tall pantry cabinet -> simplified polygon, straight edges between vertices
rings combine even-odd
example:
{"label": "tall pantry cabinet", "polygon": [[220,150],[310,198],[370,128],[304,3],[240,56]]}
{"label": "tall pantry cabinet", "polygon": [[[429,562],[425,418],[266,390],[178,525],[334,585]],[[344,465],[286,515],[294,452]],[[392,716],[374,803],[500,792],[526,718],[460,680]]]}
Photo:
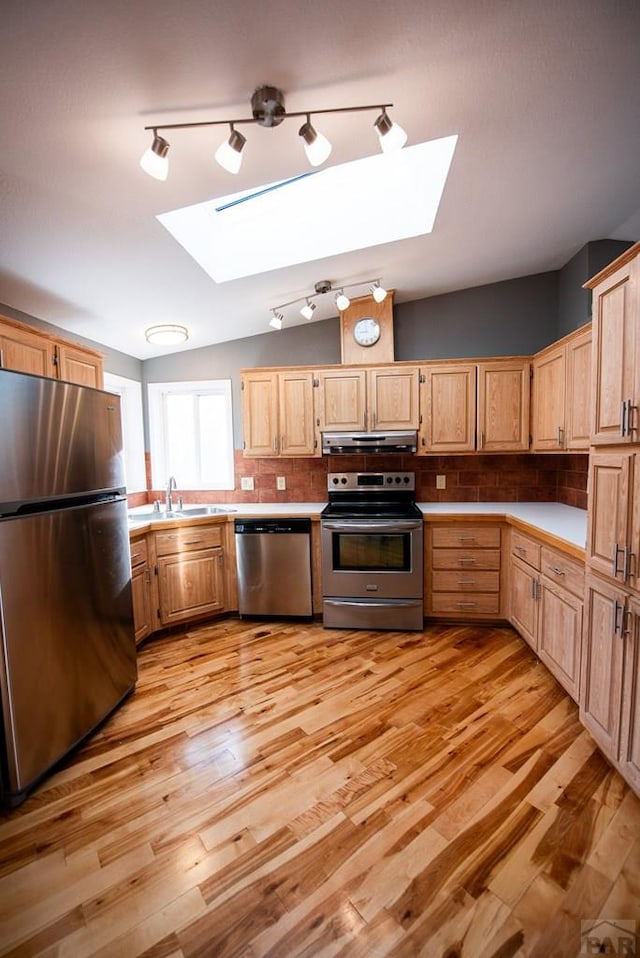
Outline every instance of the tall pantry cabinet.
{"label": "tall pantry cabinet", "polygon": [[583,722],[608,757],[636,791],[640,791],[640,243],[636,244],[586,284],[593,292],[593,392],[591,450],[589,468],[589,499],[585,601],[585,626],[581,678],[580,713]]}

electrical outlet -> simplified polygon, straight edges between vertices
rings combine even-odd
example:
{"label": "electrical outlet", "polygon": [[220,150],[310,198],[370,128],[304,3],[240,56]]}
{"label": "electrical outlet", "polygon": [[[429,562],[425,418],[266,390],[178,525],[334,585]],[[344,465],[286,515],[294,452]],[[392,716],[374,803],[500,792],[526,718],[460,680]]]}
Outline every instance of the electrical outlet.
{"label": "electrical outlet", "polygon": [[286,478],[283,476],[277,476],[276,481],[276,486],[277,490],[286,490]]}
{"label": "electrical outlet", "polygon": [[247,491],[254,491],[254,477],[241,477],[241,489]]}
{"label": "electrical outlet", "polygon": [[436,477],[436,488],[441,490],[446,488],[446,475],[438,474]]}

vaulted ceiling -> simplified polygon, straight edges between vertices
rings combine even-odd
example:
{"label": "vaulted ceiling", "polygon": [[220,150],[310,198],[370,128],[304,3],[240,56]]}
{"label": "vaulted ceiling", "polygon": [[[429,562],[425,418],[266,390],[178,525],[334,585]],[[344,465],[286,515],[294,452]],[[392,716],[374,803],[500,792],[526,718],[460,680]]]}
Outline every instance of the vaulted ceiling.
{"label": "vaulted ceiling", "polygon": [[[341,284],[379,276],[401,302],[560,267],[588,241],[606,238],[640,239],[640,5],[630,0],[469,0],[322,0],[207,2],[203,0],[4,0],[0,40],[0,302],[142,359],[175,349],[147,345],[143,330],[154,323],[183,323],[191,329],[187,349],[268,331],[269,307],[304,295],[322,278]],[[171,170],[165,184],[146,177],[137,163],[149,140],[145,125],[248,116],[253,89],[266,82],[283,89],[290,112],[392,101],[392,116],[405,128],[412,144],[458,133],[458,144],[432,234],[216,284],[156,220],[157,214],[308,171],[294,119],[274,129],[246,127],[245,159],[238,177],[227,174],[212,159],[225,127],[185,131],[171,137]],[[370,114],[336,114],[317,121],[334,146],[329,164],[342,163],[379,152]],[[320,301],[316,319],[336,314],[332,299]],[[314,230],[300,209],[299,231]],[[286,322],[306,323],[294,309]]]}

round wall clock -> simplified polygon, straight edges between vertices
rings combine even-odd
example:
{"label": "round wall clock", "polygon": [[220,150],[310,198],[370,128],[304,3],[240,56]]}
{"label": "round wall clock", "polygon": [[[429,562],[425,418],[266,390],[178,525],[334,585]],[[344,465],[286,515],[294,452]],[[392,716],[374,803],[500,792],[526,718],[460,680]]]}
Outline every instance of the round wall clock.
{"label": "round wall clock", "polygon": [[364,347],[372,346],[379,340],[381,332],[380,326],[376,319],[369,317],[364,317],[357,321],[353,328],[353,335],[357,344]]}

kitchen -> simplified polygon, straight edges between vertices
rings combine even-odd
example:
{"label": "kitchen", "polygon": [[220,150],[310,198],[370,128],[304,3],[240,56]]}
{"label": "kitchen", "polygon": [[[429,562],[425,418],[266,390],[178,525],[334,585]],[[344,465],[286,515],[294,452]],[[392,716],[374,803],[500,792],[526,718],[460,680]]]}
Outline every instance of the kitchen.
{"label": "kitchen", "polygon": [[[524,933],[526,953],[579,950],[580,920],[633,921],[638,856],[637,801],[579,724],[574,703],[514,631],[436,623],[428,648],[413,633],[325,630],[315,623],[252,623],[224,617],[179,628],[183,658],[163,634],[140,645],[139,671],[148,681],[87,746],[78,765],[63,768],[41,795],[0,825],[7,890],[20,874],[17,898],[7,898],[7,945],[33,954],[67,948],[74,954],[238,953],[255,937],[242,934],[243,921],[256,923],[255,953],[352,953],[357,941],[367,954],[384,939],[387,954],[404,945],[427,955],[464,938],[467,954],[495,953],[503,944],[515,954]],[[186,505],[204,501],[240,508],[326,501],[329,472],[392,470],[416,472],[416,501],[430,503],[541,502],[586,509],[588,451],[434,454],[367,458],[243,456],[241,370],[325,367],[340,363],[340,320],[335,316],[281,330],[139,358],[110,344],[54,321],[63,310],[38,308],[33,292],[19,297],[9,278],[2,288],[3,315],[103,352],[106,371],[147,383],[228,378],[232,380],[234,489],[190,489],[176,482]],[[623,251],[608,231],[586,235],[552,264],[410,299],[391,270],[383,280],[396,289],[393,307],[394,359],[400,365],[513,356],[533,358],[589,321],[591,295],[581,286]],[[526,820],[534,830],[541,860],[508,853]],[[130,501],[139,508],[165,496],[166,470]],[[477,868],[457,858],[462,835],[474,840]],[[326,273],[323,264],[290,285],[303,291]],[[231,529],[229,518],[194,520],[191,526]],[[432,879],[440,887],[445,861],[451,878],[440,896],[428,893]],[[213,806],[198,820],[207,788],[214,790]],[[439,729],[437,743],[425,737],[429,724]],[[589,850],[580,838],[585,828],[594,838]],[[288,298],[269,293],[265,306]],[[340,857],[345,841],[356,856]],[[423,671],[420,695],[410,692]],[[613,865],[606,853],[622,846]],[[627,205],[616,226],[636,209]],[[505,866],[491,871],[492,855]],[[518,805],[519,788],[530,800]],[[333,734],[333,752],[322,737]]]}

